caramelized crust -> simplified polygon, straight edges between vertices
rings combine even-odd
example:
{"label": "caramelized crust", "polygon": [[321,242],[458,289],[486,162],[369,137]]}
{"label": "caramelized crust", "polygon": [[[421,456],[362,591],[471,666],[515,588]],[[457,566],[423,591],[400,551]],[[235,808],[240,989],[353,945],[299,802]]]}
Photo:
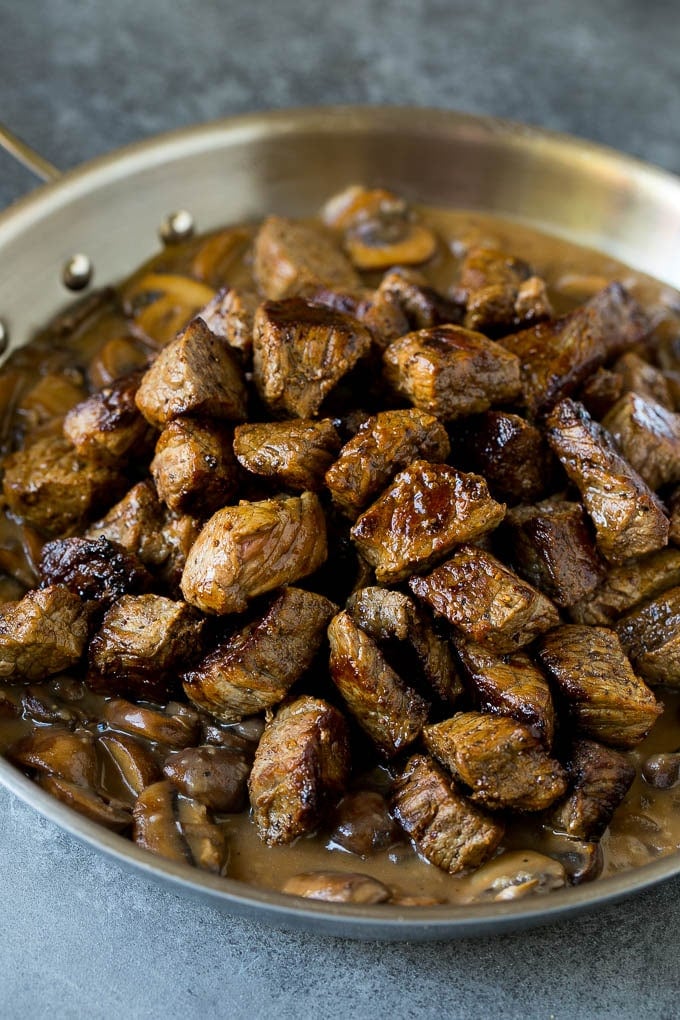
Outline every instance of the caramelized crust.
{"label": "caramelized crust", "polygon": [[556,805],[550,816],[550,824],[556,829],[576,838],[590,840],[600,840],[614,813],[635,778],[635,766],[623,753],[593,741],[581,739],[573,742],[566,764],[570,780],[570,790],[565,800]]}
{"label": "caramelized crust", "polygon": [[234,433],[234,452],[239,463],[251,473],[270,479],[289,489],[317,491],[322,488],[325,473],[332,463],[341,445],[340,437],[334,423],[329,419],[315,421],[308,418],[288,421],[238,425]]}
{"label": "caramelized crust", "polygon": [[602,424],[610,433],[629,464],[635,469],[651,489],[657,489],[663,485],[680,482],[680,415],[674,413],[652,399],[643,397],[635,393],[628,393],[616,403],[603,420]]}
{"label": "caramelized crust", "polygon": [[608,626],[612,624],[624,613],[646,600],[680,584],[680,550],[669,547],[649,554],[640,558],[628,560],[610,570],[600,585],[578,602],[571,606],[569,612],[572,619],[577,623]]}
{"label": "caramelized crust", "polygon": [[205,517],[231,501],[238,490],[239,474],[232,448],[232,436],[218,423],[182,418],[170,422],[163,430],[157,442],[150,470],[159,497],[171,511]]}
{"label": "caramelized crust", "polygon": [[62,585],[54,585],[43,589],[31,591],[20,601],[0,603],[0,679],[12,681],[40,680],[74,666],[82,655],[88,636],[88,622],[81,599]]}
{"label": "caramelized crust", "polygon": [[316,286],[326,286],[352,290],[360,285],[359,279],[347,258],[340,250],[331,234],[321,229],[298,223],[273,214],[265,219],[255,239],[254,258],[254,272],[260,290],[267,298],[276,301],[296,295]]}
{"label": "caramelized crust", "polygon": [[638,672],[650,683],[680,687],[680,587],[674,587],[644,603],[624,616],[615,627],[623,646]]}

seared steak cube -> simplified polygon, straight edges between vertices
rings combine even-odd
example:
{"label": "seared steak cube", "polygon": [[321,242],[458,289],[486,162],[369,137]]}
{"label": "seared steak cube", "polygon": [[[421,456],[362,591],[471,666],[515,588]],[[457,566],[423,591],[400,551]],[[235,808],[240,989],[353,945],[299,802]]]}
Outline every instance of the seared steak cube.
{"label": "seared steak cube", "polygon": [[512,504],[534,501],[546,493],[553,474],[554,458],[544,438],[539,430],[520,416],[502,411],[488,411],[463,423],[454,440],[453,460],[457,463],[460,457],[465,468],[483,474],[494,497]]}
{"label": "seared steak cube", "polygon": [[269,301],[260,306],[255,316],[254,347],[254,379],[260,396],[273,411],[283,416],[306,418],[316,416],[325,397],[371,348],[371,333],[354,317],[309,303],[299,297],[282,301]]}
{"label": "seared steak cube", "polygon": [[305,292],[305,299],[311,304],[317,305],[353,316],[363,323],[369,331],[375,345],[382,351],[393,340],[407,332],[409,327],[405,316],[396,300],[388,293],[384,293],[380,288],[374,292],[366,291],[343,292],[325,287],[319,287]]}
{"label": "seared steak cube", "polygon": [[480,865],[494,853],[504,834],[503,823],[488,816],[462,795],[442,769],[429,756],[417,755],[409,760],[404,770],[397,778],[392,786],[391,801],[393,815],[421,853],[429,862],[452,874]]}
{"label": "seared steak cube", "polygon": [[616,634],[607,628],[565,624],[544,637],[539,644],[538,656],[566,705],[578,730],[596,740],[622,748],[632,748],[646,736],[662,710],[653,693],[633,671]]}
{"label": "seared steak cube", "polygon": [[511,562],[518,573],[549,597],[560,607],[569,606],[594,589],[604,576],[605,567],[595,548],[581,504],[552,498],[532,506],[519,506],[509,511],[505,523]]}
{"label": "seared steak cube", "polygon": [[589,416],[581,404],[565,399],[556,406],[547,420],[548,440],[561,461],[570,479],[579,490],[586,510],[592,519],[596,529],[598,547],[605,558],[614,564],[667,545],[669,524],[659,500],[639,475],[623,458],[616,449],[609,433]]}
{"label": "seared steak cube", "polygon": [[397,335],[402,335],[410,330],[425,329],[444,324],[462,324],[463,310],[461,305],[440,293],[429,285],[426,278],[419,272],[399,267],[385,274],[376,293],[396,301],[407,321],[407,327]]}
{"label": "seared steak cube", "polygon": [[14,514],[43,533],[52,536],[83,527],[99,510],[119,494],[126,481],[114,466],[100,461],[86,460],[79,457],[69,442],[59,437],[48,436],[10,455],[4,462],[3,489],[7,504]]}
{"label": "seared steak cube", "polygon": [[201,516],[206,516],[230,502],[238,488],[238,469],[233,453],[231,435],[219,424],[184,418],[172,421],[163,430],[157,442],[150,470],[159,497],[172,511],[191,513]]}
{"label": "seared steak cube", "polygon": [[450,552],[458,544],[472,540],[495,528],[504,517],[505,507],[492,500],[483,477],[465,474],[446,464],[433,464],[419,459],[399,473],[380,498],[361,515],[351,530],[352,537],[361,554],[375,569],[378,582],[393,583],[404,579],[414,572],[423,570]]}
{"label": "seared steak cube", "polygon": [[198,314],[210,331],[244,359],[248,358],[252,351],[252,341],[254,317],[258,302],[257,295],[252,292],[225,287],[216,294],[212,301],[201,310]]}
{"label": "seared steak cube", "polygon": [[615,370],[621,378],[622,393],[632,392],[646,400],[648,399],[659,404],[668,410],[673,411],[675,406],[667,379],[661,371],[631,350],[623,355],[616,361]]}
{"label": "seared steak cube", "polygon": [[543,594],[521,579],[487,551],[466,544],[458,549],[450,559],[425,577],[413,577],[409,583],[410,589],[438,615],[444,617],[462,636],[485,645],[498,653],[509,653],[533,641],[536,636],[559,624],[559,616],[555,607]]}
{"label": "seared steak cube", "polygon": [[360,285],[359,279],[348,260],[340,250],[331,234],[320,229],[291,221],[282,217],[271,215],[263,222],[255,240],[255,275],[259,288],[268,299],[277,300],[301,293],[307,289],[323,285],[352,290]]}
{"label": "seared steak cube", "polygon": [[290,843],[298,837],[313,832],[321,822],[327,810],[344,792],[349,776],[350,759],[346,723],[341,713],[324,701],[305,696],[281,708],[274,719],[267,725],[259,743],[249,781],[250,802],[260,838],[270,846]]}
{"label": "seared steak cube", "polygon": [[177,417],[189,415],[239,421],[246,417],[246,390],[242,373],[235,356],[225,344],[211,332],[202,319],[196,318],[161,351],[144,376],[136,396],[137,407],[151,424],[160,428]]}
{"label": "seared steak cube", "polygon": [[284,487],[302,491],[306,489],[316,491],[322,488],[325,473],[332,463],[341,445],[340,437],[334,424],[330,419],[317,420],[297,419],[288,421],[246,424],[237,426],[234,433],[233,447],[237,459],[242,466],[254,474],[271,479]]}
{"label": "seared steak cube", "polygon": [[117,462],[129,457],[144,457],[150,449],[150,428],[135,405],[135,398],[142,376],[140,371],[112,383],[78,404],[69,411],[64,420],[64,435],[73,445],[80,456],[105,459]]}
{"label": "seared steak cube", "polygon": [[578,839],[599,840],[610,822],[614,812],[630,787],[635,776],[635,767],[625,754],[591,740],[580,739],[573,742],[566,765],[570,780],[570,790],[565,800],[556,805],[550,816],[550,823],[552,827]]}
{"label": "seared steak cube", "polygon": [[620,620],[616,627],[621,643],[636,669],[649,683],[680,687],[680,587],[674,587],[635,608]]}
{"label": "seared steak cube", "polygon": [[504,656],[497,655],[481,645],[462,641],[458,647],[458,653],[474,688],[477,703],[481,711],[512,717],[530,728],[542,741],[545,747],[551,749],[553,741],[556,714],[549,686],[543,674],[525,652],[518,651]]}
{"label": "seared steak cube", "polygon": [[481,334],[452,325],[442,325],[408,334],[389,345],[383,356],[385,377],[397,393],[405,397],[416,407],[445,420],[450,420],[488,409],[492,404],[513,399],[519,392],[519,360],[499,345]]}
{"label": "seared steak cube", "polygon": [[119,545],[103,537],[91,540],[74,537],[49,541],[43,548],[40,566],[41,588],[60,583],[85,601],[93,600],[101,609],[105,609],[124,594],[144,593],[150,587],[151,577],[139,559]]}
{"label": "seared steak cube", "polygon": [[336,504],[350,517],[355,517],[385,486],[396,473],[418,458],[431,462],[445,461],[449,453],[450,445],[446,431],[437,419],[416,409],[385,411],[367,419],[352,438],[343,447],[337,460],[326,473],[326,483]]}
{"label": "seared steak cube", "polygon": [[566,774],[560,764],[549,756],[540,740],[530,728],[510,717],[489,715],[476,712],[465,712],[439,723],[425,727],[423,734],[426,746],[432,755],[449,770],[458,781],[471,790],[471,800],[493,809],[512,809],[520,811],[541,811],[565,794],[567,786]]}
{"label": "seared steak cube", "polygon": [[184,676],[184,691],[191,702],[220,719],[230,722],[271,707],[283,700],[295,681],[310,667],[325,635],[327,625],[338,608],[321,595],[290,587],[282,590],[273,600],[264,614],[221,643]]}
{"label": "seared steak cube", "polygon": [[316,495],[305,491],[300,497],[282,497],[225,508],[219,511],[206,523],[188,555],[181,583],[182,591],[188,602],[209,613],[223,614],[244,611],[250,598],[312,574],[327,558],[326,526],[323,511]]}
{"label": "seared steak cube", "polygon": [[38,590],[29,591],[20,601],[0,603],[0,679],[15,682],[40,680],[74,666],[80,658],[88,638],[88,619],[81,599],[60,584]]}
{"label": "seared steak cube", "polygon": [[546,411],[563,398],[571,394],[601,365],[611,356],[632,347],[646,335],[649,325],[640,307],[619,283],[613,283],[596,294],[586,304],[560,319],[538,324],[524,331],[504,338],[502,344],[519,358],[521,365],[521,391],[523,403],[532,416]]}
{"label": "seared steak cube", "polygon": [[332,678],[354,717],[384,755],[390,758],[415,741],[427,719],[429,706],[417,692],[407,686],[390,666],[375,642],[355,624],[347,612],[341,612],[332,620],[328,630],[330,649],[330,670]]}
{"label": "seared steak cube", "polygon": [[621,396],[624,391],[623,379],[620,373],[600,367],[587,379],[577,392],[576,397],[583,404],[590,415],[597,420],[601,420]]}
{"label": "seared steak cube", "polygon": [[610,570],[600,585],[578,602],[571,606],[569,612],[572,619],[577,623],[609,626],[630,609],[660,593],[680,584],[680,550],[668,547],[636,559],[628,560]]}
{"label": "seared steak cube", "polygon": [[113,604],[104,616],[100,628],[90,643],[89,656],[91,669],[90,684],[97,689],[116,694],[134,693],[152,700],[167,701],[169,688],[180,672],[199,653],[203,622],[194,609],[182,602],[176,602],[161,596],[148,594],[138,596],[126,595]]}
{"label": "seared steak cube", "polygon": [[467,253],[461,269],[460,288],[466,297],[466,311],[464,323],[466,328],[494,335],[502,335],[552,316],[552,311],[544,281],[533,274],[529,265],[521,259],[495,249],[483,247],[473,247]]}
{"label": "seared steak cube", "polygon": [[635,393],[626,393],[609,412],[601,424],[609,431],[628,462],[639,474],[652,490],[663,485],[680,481],[680,415],[676,414],[649,398],[644,398]]}

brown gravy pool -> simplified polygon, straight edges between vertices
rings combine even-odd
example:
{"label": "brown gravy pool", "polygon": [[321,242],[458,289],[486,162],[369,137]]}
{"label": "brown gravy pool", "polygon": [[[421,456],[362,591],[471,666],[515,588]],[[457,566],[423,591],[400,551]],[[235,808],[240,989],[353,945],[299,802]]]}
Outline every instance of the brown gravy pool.
{"label": "brown gravy pool", "polygon": [[[448,251],[442,253],[424,270],[433,285],[445,291],[454,279],[462,246],[472,242],[493,244],[526,259],[548,283],[556,313],[562,313],[579,304],[608,281],[616,279],[624,283],[657,318],[675,320],[680,331],[680,297],[678,293],[602,254],[547,236],[521,224],[482,214],[421,207],[423,220],[433,226],[447,243]],[[328,834],[300,839],[292,846],[268,848],[261,843],[247,813],[222,817],[230,845],[229,876],[264,888],[277,889],[291,876],[304,871],[324,869],[359,871],[382,880],[398,895],[425,896],[452,903],[469,899],[469,877],[448,875],[419,858],[405,843],[362,860],[342,850],[327,848]],[[603,839],[604,865],[601,877],[656,860],[680,850],[680,787],[658,791],[644,782],[639,773]],[[22,431],[22,422],[6,413],[12,396],[26,392],[45,371],[59,372],[76,366],[83,369],[105,341],[122,332],[123,319],[106,311],[72,343],[64,342],[47,327],[30,345],[13,354],[0,375],[0,452],[7,437]],[[629,755],[638,766],[652,753],[680,749],[680,691],[656,689],[666,708],[648,738]],[[185,272],[202,239],[163,252],[133,275],[136,279],[149,270]],[[502,849],[532,849],[532,820],[510,823]],[[26,720],[0,717],[0,754],[31,727]],[[16,524],[0,513],[0,546],[16,548],[21,544]],[[239,258],[229,270],[233,285],[248,285],[252,278],[248,261]],[[20,597],[23,589],[16,581],[0,573],[0,601]],[[94,715],[101,699],[89,693],[84,700]],[[106,772],[103,778],[113,796],[121,795]],[[14,699],[21,695],[18,689],[0,685]]]}

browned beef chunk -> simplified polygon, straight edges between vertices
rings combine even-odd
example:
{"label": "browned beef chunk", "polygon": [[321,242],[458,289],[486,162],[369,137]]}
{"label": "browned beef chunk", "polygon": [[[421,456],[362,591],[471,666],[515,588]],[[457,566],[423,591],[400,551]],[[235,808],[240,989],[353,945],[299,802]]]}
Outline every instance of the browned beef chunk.
{"label": "browned beef chunk", "polygon": [[649,688],[635,675],[614,631],[601,627],[590,627],[579,625],[564,625],[542,638],[538,651],[539,659],[562,697],[578,729],[587,735],[604,743],[623,748],[633,747],[646,736],[662,710]]}
{"label": "browned beef chunk", "polygon": [[635,608],[620,620],[616,627],[621,643],[636,669],[649,683],[680,687],[680,587],[674,587]]}
{"label": "browned beef chunk", "polygon": [[147,594],[138,596],[126,595],[113,604],[104,617],[100,628],[90,643],[89,656],[91,669],[90,682],[96,689],[115,694],[133,693],[151,700],[166,701],[169,689],[182,667],[188,665],[199,651],[203,623],[196,611],[182,602],[176,602],[161,596]]}
{"label": "browned beef chunk", "polygon": [[131,457],[137,458],[146,456],[150,448],[150,428],[136,407],[135,398],[142,376],[142,372],[135,372],[100,390],[71,409],[64,420],[64,434],[81,457],[101,458],[115,462]]}
{"label": "browned beef chunk", "polygon": [[210,303],[198,313],[210,331],[244,359],[248,358],[252,351],[252,340],[254,317],[258,302],[257,295],[251,292],[227,287],[219,291]]}
{"label": "browned beef chunk", "polygon": [[598,421],[613,407],[624,391],[623,377],[620,373],[600,367],[590,376],[578,391],[577,398],[583,404],[590,415]]}
{"label": "browned beef chunk", "polygon": [[492,404],[513,399],[519,392],[519,359],[481,334],[452,325],[442,325],[408,334],[389,345],[383,356],[385,376],[394,390],[420,409],[445,420],[449,420],[487,410]]}
{"label": "browned beef chunk", "polygon": [[430,620],[408,596],[403,593],[379,587],[365,587],[355,592],[347,602],[347,610],[358,627],[377,642],[408,642],[415,653],[425,681],[441,701],[453,705],[462,692],[462,685],[457,672],[450,644],[438,635]]}
{"label": "browned beef chunk", "polygon": [[508,548],[512,564],[519,574],[534,585],[561,607],[569,606],[593,590],[605,575],[605,567],[594,545],[581,504],[558,499],[550,499],[533,506],[522,506],[511,509],[506,518],[506,533],[509,539]]}
{"label": "browned beef chunk", "polygon": [[613,283],[595,295],[586,304],[560,319],[538,324],[531,328],[503,339],[502,344],[521,360],[521,388],[523,403],[532,415],[548,410],[561,399],[572,394],[591,373],[611,356],[635,345],[648,331],[649,325],[641,309],[620,284]]}
{"label": "browned beef chunk", "polygon": [[187,601],[207,612],[221,614],[243,611],[251,598],[307,576],[320,567],[327,557],[326,525],[323,511],[316,495],[306,491],[299,497],[282,497],[225,508],[213,515],[204,527],[189,553],[180,585]]}
{"label": "browned beef chunk", "polygon": [[163,430],[156,445],[154,458],[151,463],[150,470],[158,495],[171,511],[207,516],[231,501],[237,490],[239,481],[237,464],[233,454],[231,435],[219,424],[184,418],[170,422]]}
{"label": "browned beef chunk", "polygon": [[233,721],[271,707],[284,699],[294,682],[309,668],[325,634],[326,628],[337,608],[323,596],[290,587],[282,590],[271,603],[266,612],[213,650],[184,676],[184,690],[190,700],[198,707],[225,721]]}
{"label": "browned beef chunk", "polygon": [[466,311],[464,323],[467,328],[497,335],[501,335],[550,317],[552,312],[544,281],[533,274],[529,265],[521,259],[495,249],[483,247],[473,247],[468,251],[461,268],[460,287],[466,298]]}
{"label": "browned beef chunk", "polygon": [[193,798],[214,811],[226,813],[241,812],[247,804],[247,781],[250,770],[250,763],[245,755],[231,749],[209,745],[205,745],[194,748],[186,748],[176,753],[171,753],[164,764],[163,773],[184,796]]}
{"label": "browned beef chunk", "polygon": [[621,356],[615,364],[615,370],[620,375],[622,382],[622,393],[632,392],[646,400],[648,399],[662,406],[668,410],[673,411],[675,407],[668,382],[661,371],[634,352],[630,351]]}
{"label": "browned beef chunk", "polygon": [[92,540],[73,537],[51,541],[43,547],[40,569],[41,588],[56,584],[62,584],[85,601],[94,600],[101,609],[106,609],[122,595],[140,593],[148,590],[151,584],[151,577],[139,559],[119,545],[103,537]]}
{"label": "browned beef chunk", "polygon": [[570,790],[565,800],[556,805],[550,816],[550,825],[572,837],[596,841],[601,838],[614,813],[633,781],[635,774],[635,767],[624,754],[594,741],[580,739],[573,742],[566,765],[570,779]]}
{"label": "browned beef chunk", "polygon": [[427,284],[426,278],[416,271],[406,269],[399,267],[385,274],[376,293],[396,301],[406,318],[408,325],[399,335],[407,332],[409,328],[413,330],[425,329],[444,324],[461,324],[463,315],[463,310],[460,304],[446,297]]}
{"label": "browned beef chunk", "polygon": [[332,463],[341,445],[340,437],[334,424],[330,419],[317,420],[297,419],[289,421],[248,424],[237,426],[234,435],[233,447],[237,459],[242,466],[254,474],[271,479],[287,488],[316,491],[322,488],[325,473]]}
{"label": "browned beef chunk", "polygon": [[49,436],[11,454],[4,462],[3,490],[9,508],[20,518],[47,535],[59,535],[73,529],[80,529],[104,506],[119,494],[126,481],[114,466],[99,461],[85,460],[79,457],[69,442],[59,437]]}
{"label": "browned beef chunk", "polygon": [[570,607],[569,614],[576,623],[610,626],[624,613],[648,599],[672,587],[680,585],[680,551],[669,547],[637,559],[629,560],[611,569],[598,587]]}
{"label": "browned beef chunk", "polygon": [[454,437],[454,461],[461,459],[463,466],[484,476],[494,497],[512,504],[537,500],[547,492],[553,473],[553,457],[541,432],[520,416],[502,411],[488,411],[461,424],[460,430]]}
{"label": "browned beef chunk", "polygon": [[431,863],[452,874],[468,868],[475,868],[492,856],[504,834],[504,827],[502,823],[488,816],[463,796],[439,766],[429,756],[417,755],[409,760],[403,772],[397,777],[392,788],[391,801],[393,815],[412,840],[420,853]]}
{"label": "browned beef chunk", "polygon": [[88,637],[87,616],[80,598],[60,584],[38,590],[29,591],[21,601],[0,603],[0,679],[13,681],[40,680],[74,666],[79,660]]}
{"label": "browned beef chunk", "polygon": [[307,289],[325,285],[350,290],[360,286],[360,281],[351,265],[336,243],[332,235],[319,228],[296,223],[279,216],[269,216],[262,224],[255,240],[255,275],[259,288],[266,297],[272,300],[278,300],[302,293]]}
{"label": "browned beef chunk", "polygon": [[565,794],[567,787],[566,775],[560,764],[549,756],[540,740],[530,728],[511,717],[490,715],[466,711],[440,723],[424,727],[423,734],[425,743],[431,754],[453,773],[455,778],[471,790],[471,800],[493,809],[513,809],[521,811],[541,811]]}
{"label": "browned beef chunk", "polygon": [[268,724],[259,743],[249,781],[250,800],[260,838],[269,845],[290,843],[299,836],[310,833],[318,826],[331,803],[343,793],[348,779],[350,762],[346,723],[340,712],[322,700],[309,697],[302,697],[280,709],[272,722]]}
{"label": "browned beef chunk", "polygon": [[659,501],[640,476],[619,454],[608,432],[590,418],[583,406],[571,400],[564,400],[555,407],[547,420],[548,440],[560,459],[569,477],[581,493],[583,503],[595,526],[598,547],[605,558],[614,564],[667,545],[669,524]]}
{"label": "browned beef chunk", "polygon": [[373,566],[378,582],[393,583],[406,578],[415,571],[422,571],[447,554],[459,543],[470,541],[495,528],[504,517],[505,507],[491,499],[485,480],[480,476],[462,473],[447,464],[432,464],[420,459],[399,473],[380,498],[361,515],[351,530],[351,535],[363,558]]}
{"label": "browned beef chunk", "polygon": [[418,736],[428,716],[429,706],[412,688],[408,687],[390,666],[375,642],[355,624],[347,612],[341,612],[332,620],[327,632],[331,649],[330,662],[331,676],[355,718],[385,756],[391,757],[412,743]]}
{"label": "browned beef chunk", "polygon": [[512,717],[530,728],[542,741],[546,748],[552,748],[555,726],[555,711],[549,685],[541,672],[525,652],[517,652],[503,656],[496,655],[483,646],[469,642],[461,642],[457,648],[464,667],[474,687],[477,702],[481,711]]}
{"label": "browned beef chunk", "polygon": [[446,430],[436,418],[417,409],[385,411],[369,418],[362,424],[358,431],[343,447],[337,460],[326,474],[326,482],[334,501],[348,516],[355,517],[384,487],[395,474],[418,458],[433,462],[444,461],[449,454],[450,446]]}
{"label": "browned beef chunk", "polygon": [[559,615],[553,604],[537,590],[522,580],[487,551],[470,545],[459,548],[450,559],[425,577],[413,577],[409,583],[410,589],[439,615],[449,621],[462,636],[484,644],[498,653],[509,653],[533,641],[535,637],[559,624]]}
{"label": "browned beef chunk", "polygon": [[648,398],[644,398],[635,393],[628,393],[617,402],[601,423],[609,431],[628,462],[653,490],[663,485],[680,481],[680,416]]}
{"label": "browned beef chunk", "polygon": [[382,350],[391,342],[408,331],[409,325],[405,315],[396,299],[388,292],[383,292],[380,287],[375,292],[367,291],[343,292],[324,287],[319,287],[305,292],[305,298],[310,304],[319,305],[354,317],[363,323],[369,331],[375,345]]}
{"label": "browned beef chunk", "polygon": [[215,336],[201,319],[196,318],[162,350],[142,379],[136,398],[137,407],[151,424],[159,428],[178,417],[188,415],[239,421],[246,417],[246,391],[244,379],[234,354],[219,338]]}
{"label": "browned beef chunk", "polygon": [[307,418],[316,415],[325,397],[371,348],[371,333],[356,318],[318,305],[312,305],[299,297],[282,301],[269,301],[260,306],[255,316],[254,347],[254,378],[259,394],[273,411],[284,416]]}

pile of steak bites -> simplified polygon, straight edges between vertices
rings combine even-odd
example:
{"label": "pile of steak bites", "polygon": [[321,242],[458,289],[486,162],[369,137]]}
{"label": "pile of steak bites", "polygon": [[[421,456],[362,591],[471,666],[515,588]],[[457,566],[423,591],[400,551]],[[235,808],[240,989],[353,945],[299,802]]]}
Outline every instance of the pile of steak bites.
{"label": "pile of steak bites", "polygon": [[[288,844],[335,822],[333,841],[363,856],[393,841],[410,841],[422,858],[453,875],[478,868],[502,849],[507,819],[528,814],[581,849],[597,843],[635,776],[627,752],[645,738],[663,708],[648,685],[680,686],[680,551],[668,543],[680,540],[680,389],[671,350],[653,345],[648,317],[622,286],[612,282],[566,316],[554,317],[545,283],[521,259],[490,247],[470,247],[446,294],[433,289],[419,269],[435,258],[443,242],[400,200],[387,192],[353,188],[327,204],[324,221],[313,225],[270,216],[243,253],[252,263],[253,289],[225,286],[149,361],[93,390],[66,413],[62,429],[44,432],[6,457],[3,482],[7,512],[44,540],[37,585],[18,601],[0,603],[0,674],[6,690],[27,683],[21,702],[5,700],[37,723],[8,754],[57,797],[161,854],[224,873],[228,844],[219,817],[248,807],[264,844]],[[334,883],[332,873],[297,877],[286,888],[299,894],[377,903],[395,896],[361,874]],[[65,672],[102,696],[102,718],[87,718],[77,706],[50,714],[40,685]],[[101,777],[102,754],[118,777],[117,796]],[[585,877],[556,865],[550,887]]]}

